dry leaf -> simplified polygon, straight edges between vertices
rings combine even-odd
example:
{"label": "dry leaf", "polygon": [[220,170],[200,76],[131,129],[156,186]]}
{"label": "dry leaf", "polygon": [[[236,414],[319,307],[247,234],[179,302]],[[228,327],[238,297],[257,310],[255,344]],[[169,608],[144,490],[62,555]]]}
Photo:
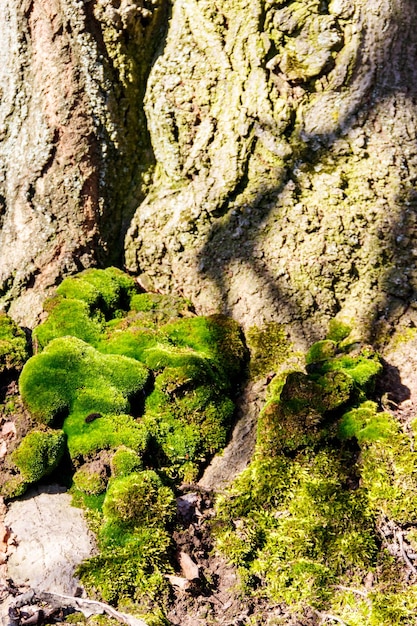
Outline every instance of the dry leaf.
{"label": "dry leaf", "polygon": [[166,577],[170,583],[172,585],[184,591],[186,591],[191,585],[190,581],[185,578],[179,576],[173,575],[166,575]]}
{"label": "dry leaf", "polygon": [[14,437],[16,434],[16,427],[14,423],[15,422],[10,421],[3,424],[1,432],[1,436],[4,438],[9,437]]}
{"label": "dry leaf", "polygon": [[194,580],[199,578],[199,568],[198,566],[189,555],[184,552],[180,552],[178,558],[179,564],[181,568],[182,572],[186,579],[190,580]]}

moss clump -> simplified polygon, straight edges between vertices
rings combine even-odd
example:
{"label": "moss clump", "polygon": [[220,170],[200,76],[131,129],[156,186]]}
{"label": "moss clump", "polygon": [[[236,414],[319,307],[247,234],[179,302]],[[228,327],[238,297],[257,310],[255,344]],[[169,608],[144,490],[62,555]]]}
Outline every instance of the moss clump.
{"label": "moss clump", "polygon": [[195,317],[184,299],[158,295],[136,293],[133,280],[117,270],[90,270],[63,281],[54,297],[46,305],[47,319],[33,332],[38,353],[25,364],[18,385],[24,404],[39,423],[62,428],[66,436],[69,454],[75,469],[72,491],[76,502],[85,508],[97,535],[100,553],[81,567],[79,572],[86,587],[111,602],[120,602],[129,596],[146,609],[147,600],[153,603],[167,594],[168,584],[164,575],[171,567],[169,530],[175,517],[175,496],[163,481],[193,481],[212,455],[225,445],[234,412],[233,397],[244,367],[247,352],[238,323],[223,316]]}
{"label": "moss clump", "polygon": [[168,593],[168,585],[163,573],[171,570],[169,559],[171,544],[171,540],[168,532],[160,527],[139,527],[133,531],[128,532],[124,526],[109,525],[98,536],[99,555],[86,560],[77,570],[77,574],[81,579],[87,591],[92,594],[99,594],[106,602],[117,604],[127,600],[134,601],[145,610],[166,600]]}
{"label": "moss clump", "polygon": [[28,348],[25,333],[15,323],[9,316],[4,313],[0,312],[0,374],[10,370],[20,370],[28,357]]}
{"label": "moss clump", "polygon": [[77,489],[89,495],[99,495],[105,492],[107,484],[106,476],[101,472],[97,471],[93,471],[85,466],[74,473],[73,480],[74,485]]}
{"label": "moss clump", "polygon": [[61,431],[44,430],[40,431],[35,430],[26,435],[19,446],[14,452],[12,456],[13,461],[20,471],[23,479],[26,484],[36,482],[53,471],[58,465],[65,451],[65,434]]}
{"label": "moss clump", "polygon": [[133,279],[118,269],[112,267],[105,270],[89,269],[73,277],[66,278],[57,289],[57,294],[45,304],[45,309],[48,313],[48,318],[34,330],[33,336],[35,344],[38,349],[42,349],[53,339],[65,336],[74,336],[92,345],[97,345],[104,330],[104,324],[106,320],[125,315],[129,309],[130,300],[135,292],[135,284]]}
{"label": "moss clump", "polygon": [[74,299],[67,299],[60,296],[55,296],[46,303],[45,307],[49,314],[48,319],[33,331],[33,339],[36,351],[44,349],[50,341],[59,337],[72,336],[76,337],[92,345],[96,345],[100,338],[103,328],[103,320],[97,315],[91,316],[89,307],[87,303],[83,301]]}
{"label": "moss clump", "polygon": [[336,342],[327,339],[315,343],[311,347],[307,353],[306,358],[306,364],[309,365],[313,363],[324,363],[336,355],[337,347]]}
{"label": "moss clump", "polygon": [[255,379],[261,378],[274,371],[290,356],[291,348],[284,326],[274,322],[270,322],[261,328],[253,327],[248,330],[246,337],[250,351],[250,376]]}
{"label": "moss clump", "polygon": [[90,412],[111,413],[120,413],[129,409],[129,398],[142,391],[148,379],[149,374],[146,367],[134,360],[118,355],[103,355],[86,343],[74,337],[63,337],[51,341],[43,352],[31,358],[26,364],[22,372],[19,383],[20,392],[26,406],[39,421],[48,424],[65,413],[77,413],[79,426]]}
{"label": "moss clump", "polygon": [[229,390],[242,370],[242,364],[247,357],[247,352],[243,340],[243,336],[239,325],[233,320],[223,315],[214,315],[205,317],[182,318],[171,324],[161,327],[170,342],[171,342],[181,350],[188,351],[192,350],[207,361],[211,368],[214,375],[222,386]]}
{"label": "moss clump", "polygon": [[133,450],[124,446],[120,446],[115,452],[111,460],[111,472],[113,477],[123,477],[142,469],[142,462],[141,458],[136,451]]}
{"label": "moss clump", "polygon": [[354,440],[358,442],[361,452],[358,464],[362,483],[368,494],[370,506],[376,515],[382,515],[400,524],[417,524],[417,456],[414,450],[414,440],[410,442],[410,438],[401,429],[398,423],[389,413],[379,412],[376,403],[368,401],[346,413],[341,419],[338,426],[339,437],[343,440]]}
{"label": "moss clump", "polygon": [[66,419],[63,427],[68,437],[68,447],[71,457],[78,460],[92,457],[100,450],[115,450],[120,446],[126,446],[131,448],[139,455],[143,455],[148,447],[149,433],[144,422],[136,421],[131,415],[123,414],[108,414],[90,424],[85,423],[84,412],[75,411]]}
{"label": "moss clump", "polygon": [[110,484],[107,492],[103,507],[104,516],[111,522],[120,522],[127,525],[157,526],[164,527],[175,513],[175,498],[171,489],[164,486],[159,476],[152,470],[140,471],[121,478],[113,479]]}
{"label": "moss clump", "polygon": [[351,491],[343,486],[351,474],[343,458],[330,448],[324,448],[317,454],[307,450],[292,459],[284,456],[269,460],[257,459],[237,479],[228,495],[220,497],[217,503],[219,532],[218,546],[241,570],[244,580],[260,580],[265,591],[275,601],[283,601],[299,611],[308,605],[318,607],[326,603],[332,592],[332,586],[348,571],[351,575],[361,567],[367,568],[373,564],[377,549],[377,539],[374,532],[372,517],[368,513],[366,495],[361,491]]}
{"label": "moss clump", "polygon": [[334,342],[339,343],[348,338],[351,332],[351,327],[347,324],[336,319],[332,319],[329,323],[328,331],[326,337],[326,339]]}
{"label": "moss clump", "polygon": [[132,473],[127,476],[111,480],[103,505],[103,521],[98,537],[100,554],[88,560],[80,567],[78,572],[87,588],[98,592],[107,602],[118,602],[129,597],[142,603],[149,601],[161,600],[161,594],[166,595],[168,589],[163,573],[169,571],[170,539],[167,527],[173,520],[176,510],[174,493],[169,487],[165,486],[156,472],[148,470]]}
{"label": "moss clump", "polygon": [[116,268],[111,267],[104,270],[92,269],[86,270],[75,276],[65,279],[57,289],[57,293],[62,297],[86,302],[91,311],[101,311],[107,319],[118,316],[119,312],[124,313],[129,309],[130,299],[135,292],[135,283],[133,278]]}
{"label": "moss clump", "polygon": [[246,351],[240,328],[234,321],[222,316],[203,317],[179,318],[168,324],[144,327],[136,321],[126,327],[122,325],[112,331],[98,347],[102,352],[124,354],[143,362],[155,375],[154,389],[146,399],[143,420],[150,433],[153,443],[153,454],[159,465],[173,477],[194,481],[203,462],[225,445],[234,410],[234,404],[230,396],[236,386],[246,358]]}
{"label": "moss clump", "polygon": [[[368,346],[348,344],[345,330],[313,346],[307,356],[307,372],[291,372],[276,378],[270,386],[270,396],[259,420],[257,443],[253,461],[217,501],[217,516],[214,525],[219,547],[239,568],[242,584],[247,593],[263,593],[277,602],[285,602],[296,612],[311,608],[338,616],[345,624],[407,624],[417,605],[416,585],[408,586],[396,562],[382,549],[378,528],[379,520],[389,520],[403,528],[417,523],[417,455],[414,451],[414,444],[391,415],[379,411],[376,403],[366,399],[381,368],[378,357]],[[374,586],[368,591],[362,584],[372,571]],[[395,616],[390,607],[391,601],[399,611]]]}

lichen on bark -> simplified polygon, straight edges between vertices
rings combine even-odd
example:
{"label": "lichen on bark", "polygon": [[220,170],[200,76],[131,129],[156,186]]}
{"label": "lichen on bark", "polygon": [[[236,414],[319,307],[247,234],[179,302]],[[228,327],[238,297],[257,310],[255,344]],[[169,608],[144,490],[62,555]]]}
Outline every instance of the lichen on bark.
{"label": "lichen on bark", "polygon": [[154,65],[148,82],[145,107],[157,162],[155,178],[150,193],[136,213],[126,241],[126,263],[133,272],[141,273],[143,282],[160,290],[176,289],[192,299],[201,312],[223,310],[233,314],[245,327],[268,320],[303,328],[304,333],[317,338],[335,313],[361,328],[363,337],[375,333],[376,321],[400,316],[415,299],[416,264],[409,245],[415,233],[416,132],[415,77],[411,61],[416,40],[417,9],[409,0],[356,2],[279,2],[232,0],[220,3],[178,0],[174,6],[164,51]]}

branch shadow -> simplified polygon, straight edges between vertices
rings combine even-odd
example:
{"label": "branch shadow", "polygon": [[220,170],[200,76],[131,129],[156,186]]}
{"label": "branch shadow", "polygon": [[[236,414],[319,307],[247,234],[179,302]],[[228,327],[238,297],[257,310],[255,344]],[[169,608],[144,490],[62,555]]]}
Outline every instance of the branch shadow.
{"label": "branch shadow", "polygon": [[[357,54],[355,70],[348,85],[342,89],[350,88],[360,77],[361,64],[373,62],[372,79],[363,89],[360,97],[339,121],[339,130],[335,133],[309,134],[304,128],[298,129],[298,144],[302,147],[287,161],[279,181],[259,191],[250,203],[239,203],[238,194],[229,203],[223,216],[213,223],[204,245],[198,254],[200,276],[213,282],[221,295],[225,314],[233,315],[234,304],[231,300],[229,286],[230,267],[234,263],[245,264],[265,287],[268,300],[275,303],[278,319],[283,322],[292,321],[301,327],[306,325],[296,296],[288,294],[288,277],[275,275],[264,259],[260,250],[262,235],[272,211],[279,205],[288,185],[297,185],[297,169],[302,162],[317,167],[339,139],[347,135],[359,122],[362,126],[373,121],[378,109],[397,103],[409,109],[417,106],[417,74],[414,69],[417,56],[417,5],[410,0],[401,4],[402,11],[392,10],[390,24],[380,26],[397,36],[385,39],[379,54],[366,48],[367,42],[363,38]],[[406,309],[415,296],[411,275],[403,270],[410,265],[410,250],[405,246],[398,252],[399,242],[412,240],[417,209],[417,193],[413,188],[396,195],[397,216],[390,216],[390,232],[383,233],[381,248],[385,247],[390,264],[379,269],[379,297],[367,313],[369,325],[369,339],[378,334],[380,317],[391,316],[394,309]],[[342,303],[336,299],[325,313],[329,318],[341,311]],[[321,329],[310,320],[307,334],[314,339],[320,338]],[[327,268],[330,290],[337,282],[337,267]],[[412,181],[407,162],[394,166],[406,170],[407,179],[403,172],[399,172],[399,180]],[[312,311],[319,313],[319,304],[313,304]],[[392,136],[391,141],[394,146],[399,138]]]}

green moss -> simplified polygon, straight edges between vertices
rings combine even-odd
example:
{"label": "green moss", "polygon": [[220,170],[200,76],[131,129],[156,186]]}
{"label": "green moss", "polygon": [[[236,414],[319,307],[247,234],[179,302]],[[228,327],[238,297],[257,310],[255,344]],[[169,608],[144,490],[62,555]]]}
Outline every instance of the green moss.
{"label": "green moss", "polygon": [[322,371],[323,373],[327,371],[342,371],[349,375],[358,386],[364,389],[368,384],[373,382],[376,376],[382,372],[382,366],[376,354],[368,355],[350,356],[348,353],[323,364]]}
{"label": "green moss", "polygon": [[121,446],[116,451],[112,457],[111,462],[111,475],[117,478],[126,476],[134,472],[136,472],[142,469],[142,462],[141,458],[136,451],[125,446]]}
{"label": "green moss", "polygon": [[277,458],[272,461],[258,459],[237,479],[228,496],[224,496],[217,501],[219,546],[231,560],[248,570],[249,574],[260,580],[270,596],[276,601],[283,601],[299,610],[307,605],[322,606],[332,593],[332,586],[340,576],[373,564],[377,551],[377,539],[374,532],[372,516],[368,514],[366,496],[362,490],[350,491],[343,486],[343,481],[349,475],[348,468],[335,452],[325,447],[318,454],[304,453],[293,459]]}
{"label": "green moss", "polygon": [[23,476],[21,474],[11,477],[6,483],[1,486],[1,494],[3,498],[8,499],[16,498],[23,495],[27,489],[30,484],[29,482],[25,480]]}
{"label": "green moss", "polygon": [[107,602],[116,603],[129,598],[142,604],[166,599],[168,588],[164,573],[170,570],[170,538],[165,526],[173,520],[176,510],[174,494],[171,489],[165,486],[155,472],[148,470],[133,473],[128,476],[112,479],[103,504],[104,521],[98,535],[100,554],[84,562],[77,572],[87,590],[101,595]]}
{"label": "green moss", "polygon": [[382,514],[399,523],[417,523],[417,456],[413,451],[414,444],[405,433],[401,431],[398,423],[390,414],[378,412],[377,405],[372,402],[366,402],[357,408],[350,411],[343,416],[339,424],[339,436],[343,439],[355,438],[360,445],[361,453],[359,466],[361,474],[361,480],[369,495],[370,505],[376,514]]}
{"label": "green moss", "polygon": [[33,337],[34,343],[38,350],[44,349],[50,341],[58,337],[73,336],[93,345],[97,344],[103,330],[103,321],[97,316],[92,317],[87,303],[81,300],[63,298],[58,296],[50,300],[46,307],[49,313],[47,320],[38,326],[33,332]]}
{"label": "green moss", "polygon": [[6,371],[14,369],[20,370],[28,357],[28,348],[25,334],[9,316],[0,311],[0,374]]}
{"label": "green moss", "polygon": [[144,422],[136,421],[132,416],[124,414],[108,414],[91,423],[85,423],[84,413],[73,413],[66,420],[63,427],[68,439],[68,448],[72,458],[77,459],[91,457],[98,451],[107,449],[115,450],[120,446],[125,446],[134,450],[137,455],[143,455],[147,448],[149,433]]}
{"label": "green moss", "polygon": [[135,284],[133,279],[118,269],[111,267],[104,270],[92,269],[86,270],[75,276],[66,278],[57,289],[57,295],[46,302],[44,306],[49,318],[34,330],[34,340],[39,350],[43,349],[52,339],[69,335],[73,336],[93,345],[98,343],[103,332],[105,320],[124,315],[128,312],[130,300],[135,290]]}
{"label": "green moss", "polygon": [[329,323],[328,331],[326,336],[326,340],[330,340],[336,343],[339,343],[348,338],[352,330],[350,326],[345,323],[339,321],[335,319],[331,319]]}
{"label": "green moss", "polygon": [[104,493],[106,489],[107,483],[106,477],[102,473],[90,471],[84,468],[81,468],[74,473],[73,480],[74,484],[77,489],[84,492],[89,495],[98,495]]}
{"label": "green moss", "polygon": [[87,560],[78,568],[77,573],[89,594],[99,594],[107,603],[116,604],[128,599],[136,601],[141,605],[145,605],[162,603],[168,594],[168,585],[163,573],[170,571],[169,558],[169,551],[171,543],[169,535],[166,531],[158,527],[141,527],[133,533],[117,532],[116,528],[106,528],[106,532],[99,538],[100,554]]}
{"label": "green moss", "polygon": [[346,404],[351,399],[354,389],[353,380],[342,371],[330,371],[321,376],[314,376],[299,372],[289,372],[278,385],[275,383],[269,399],[261,413],[258,422],[258,452],[262,454],[277,455],[283,450],[294,450],[300,447],[317,443],[323,436],[322,426],[327,414]]}
{"label": "green moss", "polygon": [[41,422],[50,423],[65,412],[85,412],[84,418],[91,412],[120,413],[129,409],[129,398],[143,390],[149,375],[147,370],[140,362],[118,355],[103,355],[84,342],[74,337],[64,337],[51,341],[43,352],[31,358],[23,369],[19,382],[20,393],[25,404],[34,416]]}
{"label": "green moss", "polygon": [[353,409],[344,415],[339,423],[339,436],[342,438],[350,438],[355,437],[359,443],[370,442],[380,440],[384,441],[390,439],[398,433],[398,425],[388,413],[377,413],[377,406],[374,402],[368,401],[357,408]]}
{"label": "green moss", "polygon": [[315,343],[311,347],[307,353],[306,358],[306,364],[309,365],[313,363],[318,363],[327,361],[336,355],[337,349],[337,344],[333,341],[327,339]]}
{"label": "green moss", "polygon": [[285,329],[283,325],[271,322],[261,328],[253,327],[248,330],[246,337],[250,351],[251,356],[250,363],[250,375],[255,379],[263,377],[272,371],[276,371],[279,367],[291,355],[291,344],[289,343]]}
{"label": "green moss", "polygon": [[229,387],[234,383],[242,370],[242,364],[247,357],[247,352],[240,327],[234,320],[223,315],[214,315],[206,317],[183,318],[172,324],[163,326],[161,330],[165,333],[170,341],[178,348],[186,350],[192,349],[197,353],[209,360],[218,375],[218,381]]}
{"label": "green moss", "polygon": [[166,323],[180,317],[192,315],[192,307],[189,301],[183,298],[176,296],[151,293],[143,293],[139,294],[135,294],[131,297],[130,304],[131,310],[140,313],[148,314],[141,319],[147,319],[157,324]]}
{"label": "green moss", "polygon": [[[413,587],[408,598],[406,585],[393,559],[389,568],[386,564],[387,555],[381,547],[378,525],[379,520],[390,520],[401,527],[417,523],[417,454],[413,451],[415,444],[391,415],[379,411],[376,403],[366,399],[381,368],[378,357],[370,347],[345,343],[346,332],[340,334],[315,345],[307,358],[307,372],[292,372],[276,377],[270,387],[267,403],[260,415],[254,458],[246,470],[236,479],[227,492],[218,497],[216,505],[217,515],[213,524],[218,546],[239,569],[243,587],[247,593],[265,594],[275,602],[285,602],[294,611],[304,611],[309,607],[338,616],[347,624],[407,624],[417,603]],[[363,590],[363,581],[372,572],[377,573],[372,591]],[[359,589],[359,595],[350,593],[349,588]],[[397,613],[389,608],[392,601]]]}
{"label": "green moss", "polygon": [[105,516],[108,520],[134,526],[157,526],[164,527],[167,522],[172,519],[175,513],[175,498],[172,490],[164,485],[156,472],[149,470],[136,472],[124,477],[112,479],[109,486],[104,503],[103,510]]}
{"label": "green moss", "polygon": [[75,502],[84,507],[98,537],[100,553],[79,569],[85,585],[109,601],[118,602],[129,596],[139,603],[166,593],[168,588],[164,574],[170,567],[168,529],[176,516],[175,497],[159,476],[169,477],[170,483],[196,480],[210,457],[225,445],[234,413],[233,397],[245,364],[247,351],[239,325],[223,316],[198,317],[191,315],[189,303],[180,298],[135,293],[133,280],[110,268],[106,270],[91,270],[63,281],[56,296],[47,303],[48,319],[36,329],[35,336],[38,353],[26,363],[19,381],[20,392],[25,405],[38,422],[63,428],[70,456],[75,467],[72,490]]}
{"label": "green moss", "polygon": [[33,431],[25,436],[18,448],[13,452],[12,459],[20,471],[25,482],[32,483],[51,473],[58,465],[65,451],[65,437],[62,431],[49,431]]}
{"label": "green moss", "polygon": [[104,270],[92,269],[86,270],[75,276],[65,279],[57,289],[57,293],[61,296],[67,299],[74,299],[85,302],[88,306],[90,311],[98,310],[105,314],[106,318],[113,317],[117,314],[119,310],[126,312],[131,298],[135,290],[135,283],[133,278],[116,268],[111,267]]}

